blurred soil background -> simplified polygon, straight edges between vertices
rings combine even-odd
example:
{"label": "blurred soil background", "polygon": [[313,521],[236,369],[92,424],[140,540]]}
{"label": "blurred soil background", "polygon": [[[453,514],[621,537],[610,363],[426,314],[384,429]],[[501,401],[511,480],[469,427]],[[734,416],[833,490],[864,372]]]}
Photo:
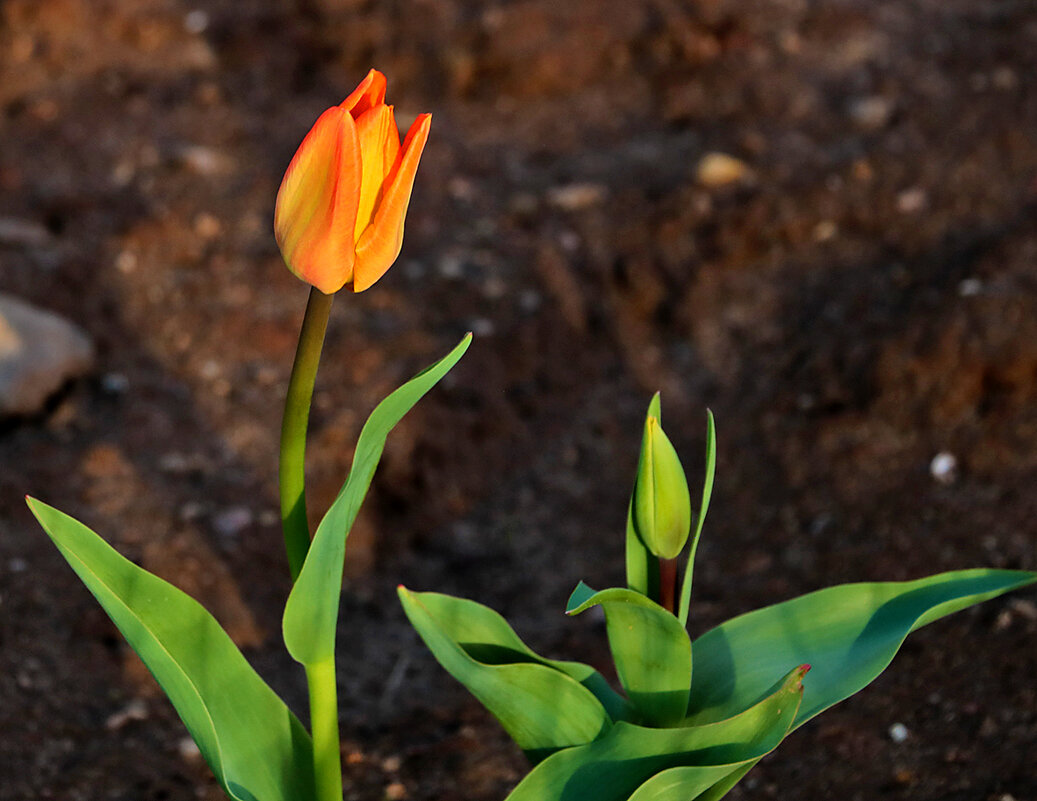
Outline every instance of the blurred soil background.
{"label": "blurred soil background", "polygon": [[[376,66],[385,72],[402,128],[420,111],[435,112],[398,265],[369,293],[336,299],[312,417],[309,471],[313,511],[334,498],[365,415],[382,396],[473,329],[477,339],[463,362],[394,432],[351,544],[339,637],[346,799],[500,800],[524,772],[523,759],[491,719],[426,653],[395,602],[395,585],[457,593],[498,608],[537,651],[609,667],[601,623],[561,614],[572,586],[621,584],[625,511],[647,400],[662,389],[664,424],[699,487],[707,405],[719,421],[718,481],[696,571],[693,633],[746,610],[840,581],[902,579],[973,565],[1037,569],[1037,7],[1033,0],[636,0],[479,2],[475,0],[4,0],[0,5],[0,291],[74,322],[93,343],[93,365],[47,401],[0,421],[0,799],[217,799],[221,796],[169,705],[22,504],[26,491],[83,519],[130,557],[196,595],[218,616],[264,676],[303,713],[304,680],[279,643],[280,610],[288,588],[276,507],[275,462],[279,415],[307,289],[283,268],[270,231],[274,197],[284,168],[312,121]],[[800,730],[730,795],[733,799],[1037,800],[1037,594],[1031,590],[956,615],[915,634],[876,685]]]}

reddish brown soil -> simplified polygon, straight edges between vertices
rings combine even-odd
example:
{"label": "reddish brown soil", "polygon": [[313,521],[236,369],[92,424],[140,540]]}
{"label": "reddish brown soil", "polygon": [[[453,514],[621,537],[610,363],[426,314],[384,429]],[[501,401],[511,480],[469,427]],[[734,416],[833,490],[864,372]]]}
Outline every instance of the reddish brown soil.
{"label": "reddish brown soil", "polygon": [[[465,361],[395,432],[355,536],[341,626],[342,711],[349,799],[501,799],[524,771],[523,760],[492,721],[425,653],[394,602],[395,584],[460,593],[501,609],[536,649],[605,666],[608,657],[597,624],[560,614],[569,589],[581,578],[601,587],[622,581],[622,528],[644,407],[655,388],[663,390],[664,421],[697,482],[706,405],[719,420],[719,477],[696,580],[695,632],[738,612],[839,581],[907,578],[967,566],[1037,567],[1037,8],[1019,0],[701,0],[478,2],[474,0],[8,0],[0,6],[0,214],[45,226],[47,242],[0,244],[0,289],[64,314],[86,328],[100,347],[98,373],[70,388],[37,418],[4,423],[0,444],[0,799],[218,799],[218,789],[186,747],[182,725],[21,504],[28,491],[86,520],[132,557],[196,594],[221,618],[263,674],[301,709],[303,679],[279,645],[279,611],[288,587],[278,532],[274,478],[277,420],[306,291],[282,266],[269,227],[282,169],[311,122],[375,65],[387,73],[400,118],[436,113],[398,265],[371,292],[336,300],[313,416],[310,475],[315,508],[334,496],[363,418],[379,397],[474,328],[478,337]],[[877,684],[793,735],[731,798],[1023,801],[1037,799],[1037,595],[1032,590],[959,614],[917,634]],[[696,182],[696,165],[709,150],[733,154],[753,171],[741,185],[712,190]],[[957,482],[935,483],[928,463],[941,450],[957,455]],[[887,734],[894,722],[910,732],[901,744]]]}

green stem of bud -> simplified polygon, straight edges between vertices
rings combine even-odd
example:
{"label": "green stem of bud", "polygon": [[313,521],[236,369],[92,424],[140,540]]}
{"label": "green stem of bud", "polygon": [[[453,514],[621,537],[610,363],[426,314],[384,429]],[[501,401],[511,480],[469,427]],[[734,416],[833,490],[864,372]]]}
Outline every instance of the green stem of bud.
{"label": "green stem of bud", "polygon": [[333,295],[327,295],[311,287],[290,379],[282,424],[280,444],[279,483],[282,524],[290,572],[293,583],[299,575],[310,544],[310,535],[306,509],[304,469],[307,425],[314,385],[326,331]]}
{"label": "green stem of bud", "polygon": [[677,560],[660,558],[659,563],[660,585],[660,605],[671,613],[675,612],[677,570]]}

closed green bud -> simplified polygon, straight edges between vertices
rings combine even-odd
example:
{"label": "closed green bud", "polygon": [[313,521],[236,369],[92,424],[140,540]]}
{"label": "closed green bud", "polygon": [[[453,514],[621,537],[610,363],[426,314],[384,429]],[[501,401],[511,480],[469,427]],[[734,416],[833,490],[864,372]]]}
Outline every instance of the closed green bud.
{"label": "closed green bud", "polygon": [[654,402],[654,407],[646,418],[640,463],[634,489],[633,506],[633,521],[637,532],[644,544],[655,556],[665,559],[673,559],[681,552],[689,536],[692,519],[690,496],[685,474],[676,451],[661,427],[657,414],[651,414],[659,408]]}

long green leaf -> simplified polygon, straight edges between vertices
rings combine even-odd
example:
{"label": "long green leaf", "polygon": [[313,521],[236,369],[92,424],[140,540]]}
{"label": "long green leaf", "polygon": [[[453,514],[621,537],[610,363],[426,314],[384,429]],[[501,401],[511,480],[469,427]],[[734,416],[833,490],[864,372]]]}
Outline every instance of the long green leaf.
{"label": "long green leaf", "polygon": [[689,549],[684,578],[682,584],[679,604],[678,619],[682,625],[686,625],[688,620],[694,565],[698,545],[709,506],[715,478],[716,443],[715,422],[711,410],[707,410],[706,463],[702,497],[693,535]]}
{"label": "long green leaf", "polygon": [[86,526],[52,507],[30,498],[28,505],[49,536],[164,689],[227,795],[239,801],[305,801],[313,798],[312,749],[309,735],[284,703],[254,671],[215,619],[198,603],[178,589],[125,559]]}
{"label": "long green leaf", "polygon": [[477,603],[435,593],[414,593],[400,586],[399,597],[410,622],[441,665],[487,707],[532,761],[536,762],[558,749],[590,742],[608,730],[612,723],[603,703],[620,712],[625,711],[624,701],[609,688],[602,677],[584,664],[545,660],[529,649],[498,614]]}
{"label": "long green leaf", "polygon": [[[663,729],[643,727],[623,722],[617,723],[607,735],[587,745],[563,750],[548,758],[527,775],[508,797],[506,801],[625,801],[657,775],[675,768],[689,768],[683,779],[693,776],[708,786],[747,762],[760,758],[778,745],[789,730],[800,702],[806,666],[800,666],[787,675],[767,698],[739,715],[710,725]],[[675,800],[676,796],[651,795],[653,788],[650,783],[644,798]]]}
{"label": "long green leaf", "polygon": [[612,654],[620,682],[645,723],[655,726],[675,725],[686,716],[692,676],[692,648],[687,632],[674,615],[636,591],[625,588],[614,588],[596,592],[581,582],[571,596],[566,614],[577,614],[595,605],[601,605],[605,612],[607,633]]}
{"label": "long green leaf", "polygon": [[798,715],[797,726],[866,686],[887,667],[909,632],[946,615],[1037,581],[1037,572],[978,569],[939,574],[916,581],[848,584],[831,587],[734,618],[704,634],[693,642],[695,670],[692,683],[689,722],[704,723],[730,717],[756,702],[766,690],[772,677],[790,663],[810,663],[814,668]]}
{"label": "long green leaf", "polygon": [[348,478],[318,527],[299,576],[289,596],[283,618],[283,634],[289,653],[300,663],[311,665],[333,658],[342,580],[346,539],[369,487],[389,433],[400,420],[458,361],[470,345],[472,334],[468,334],[447,356],[421,372],[382,401],[371,414],[361,432]]}

